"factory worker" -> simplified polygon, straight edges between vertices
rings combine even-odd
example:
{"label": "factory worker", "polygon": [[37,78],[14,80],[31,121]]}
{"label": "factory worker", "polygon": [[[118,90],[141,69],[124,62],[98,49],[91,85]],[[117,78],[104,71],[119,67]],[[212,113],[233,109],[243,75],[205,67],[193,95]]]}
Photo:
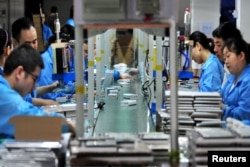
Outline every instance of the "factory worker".
{"label": "factory worker", "polygon": [[[39,86],[43,86],[53,84],[55,82],[57,82],[52,79],[53,71],[53,54],[52,47],[50,46],[41,54],[44,64],[45,68],[41,70],[40,76],[37,82],[38,87]],[[65,96],[65,92],[49,92],[42,95],[40,96],[45,99],[49,99],[56,100],[57,97],[61,97]]]}
{"label": "factory worker", "polygon": [[[18,46],[21,44],[25,43],[31,45],[33,48],[38,49],[37,34],[37,32],[31,20],[25,17],[22,17],[18,19],[12,24],[12,30],[13,42],[14,46]],[[38,97],[45,92],[50,92],[46,99],[38,98],[33,98],[35,97],[31,95],[27,95],[33,97],[32,99],[32,103],[36,105],[54,105],[59,104],[54,101],[56,97],[60,97],[65,95],[64,94],[56,92],[51,92],[51,90],[55,89],[58,85],[58,81],[53,81],[51,76],[50,81],[46,83],[42,85],[42,84],[38,85],[37,89],[40,87],[46,89],[46,90],[41,91],[42,93],[39,91],[32,93],[35,95],[37,94]],[[43,59],[45,67],[41,72],[40,78],[44,79],[45,78],[49,76],[45,75],[42,71],[47,69],[48,68],[49,68],[48,64],[52,62],[51,58],[52,56],[50,50],[47,49],[41,53],[41,55]],[[46,96],[46,95],[47,94],[43,95]]]}
{"label": "factory worker", "polygon": [[225,83],[229,74],[229,72],[227,68],[226,67],[225,62],[225,58],[222,52],[222,48],[224,45],[224,41],[229,38],[233,37],[242,38],[242,34],[241,34],[240,30],[237,29],[235,24],[230,22],[226,22],[218,26],[212,33],[214,42],[214,51],[216,55],[219,59],[223,65],[224,67],[224,75],[222,87]]}
{"label": "factory worker", "polygon": [[[12,45],[10,36],[6,29],[0,29],[0,48],[4,48],[0,51],[0,75],[4,74],[3,73],[3,69],[6,59],[9,55],[12,50]],[[25,96],[25,100],[30,101],[28,102],[32,102],[32,98],[31,94],[27,94],[29,95]],[[40,88],[38,88],[38,92],[39,92],[43,91],[44,89],[43,87],[40,91]],[[45,89],[46,91],[46,89],[50,89],[50,86],[46,86],[49,87]],[[35,92],[34,90],[32,93]]]}
{"label": "factory worker", "polygon": [[246,43],[243,38],[228,38],[224,43],[223,55],[225,56],[225,63],[230,73],[228,77],[227,81],[220,91],[222,98],[222,102],[221,107],[223,110],[223,121],[230,117],[241,121],[246,120],[250,120],[250,74],[250,68],[249,63],[250,61],[249,44]]}
{"label": "factory worker", "polygon": [[198,91],[203,92],[211,92],[218,91],[221,87],[223,81],[224,71],[223,67],[218,58],[212,53],[213,51],[213,43],[212,39],[207,38],[205,34],[199,31],[196,31],[191,34],[189,38],[193,43],[192,52],[191,50],[192,57],[195,62],[199,64],[202,64],[201,72],[199,81],[199,85]]}
{"label": "factory worker", "polygon": [[48,43],[49,39],[53,36],[53,33],[49,26],[48,26],[44,23],[45,21],[45,17],[46,17],[44,13],[41,14],[42,22],[42,31],[44,44],[45,46],[49,44]]}
{"label": "factory worker", "polygon": [[[13,50],[10,54],[5,63],[4,68],[4,72],[2,76],[0,76],[0,129],[0,138],[3,139],[10,138],[14,138],[14,128],[12,124],[8,122],[11,117],[18,116],[45,116],[58,117],[62,117],[64,116],[55,112],[46,112],[23,99],[26,94],[31,92],[35,87],[36,81],[39,75],[41,69],[44,67],[42,59],[39,53],[33,48],[27,44],[23,44]],[[70,123],[69,126],[70,131],[74,132],[74,126]]]}

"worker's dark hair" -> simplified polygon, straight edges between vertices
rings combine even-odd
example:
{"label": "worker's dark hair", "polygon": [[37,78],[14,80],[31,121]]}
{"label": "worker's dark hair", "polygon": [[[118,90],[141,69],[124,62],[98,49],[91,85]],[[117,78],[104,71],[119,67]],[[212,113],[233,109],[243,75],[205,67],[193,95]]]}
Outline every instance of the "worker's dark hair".
{"label": "worker's dark hair", "polygon": [[56,6],[52,6],[50,10],[51,13],[57,13],[58,11],[57,7]]}
{"label": "worker's dark hair", "polygon": [[233,37],[238,38],[242,38],[242,35],[239,29],[237,29],[236,25],[234,23],[230,22],[227,22],[220,24],[219,27],[216,28],[212,33],[213,37],[220,38],[224,41],[229,38]]}
{"label": "worker's dark hair", "polygon": [[236,53],[236,56],[240,55],[240,54],[242,51],[245,55],[245,59],[247,64],[249,64],[250,62],[250,45],[242,38],[237,37],[233,37],[231,38],[227,38],[229,39],[225,40],[224,44],[223,49],[226,47],[229,51]]}
{"label": "worker's dark hair", "polygon": [[2,58],[2,56],[4,52],[4,49],[9,46],[11,46],[11,39],[10,35],[8,31],[2,28],[0,28],[0,61]]}
{"label": "worker's dark hair", "polygon": [[19,66],[23,66],[23,69],[27,72],[31,72],[35,71],[36,68],[39,67],[43,70],[44,66],[42,58],[40,55],[41,54],[34,49],[34,48],[27,44],[23,44],[18,47],[14,49],[8,57],[5,63],[4,68],[4,73],[5,75],[9,75]]}
{"label": "worker's dark hair", "polygon": [[197,31],[193,32],[190,36],[189,39],[193,41],[193,46],[195,47],[198,41],[201,44],[204,49],[208,49],[211,53],[214,53],[214,46],[213,39],[209,38],[207,38],[207,36],[203,33],[199,31]]}
{"label": "worker's dark hair", "polygon": [[67,41],[76,39],[75,38],[75,32],[73,31],[75,31],[73,26],[69,25],[70,24],[66,24],[62,26],[61,29],[61,36],[60,34],[61,38],[62,38],[66,40]]}
{"label": "worker's dark hair", "polygon": [[34,28],[34,24],[33,23],[29,18],[25,17],[22,17],[18,19],[12,24],[12,37],[18,42],[19,42],[21,34],[21,31],[24,30],[28,30],[33,26]]}

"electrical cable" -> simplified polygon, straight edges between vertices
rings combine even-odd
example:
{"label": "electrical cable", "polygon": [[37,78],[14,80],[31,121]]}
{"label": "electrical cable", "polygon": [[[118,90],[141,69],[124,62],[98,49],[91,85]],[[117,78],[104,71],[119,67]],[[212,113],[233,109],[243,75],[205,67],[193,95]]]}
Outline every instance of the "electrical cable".
{"label": "electrical cable", "polygon": [[180,54],[184,56],[185,57],[185,61],[183,65],[183,71],[186,71],[190,66],[190,60],[188,54],[189,53],[185,53],[181,51],[180,50]]}

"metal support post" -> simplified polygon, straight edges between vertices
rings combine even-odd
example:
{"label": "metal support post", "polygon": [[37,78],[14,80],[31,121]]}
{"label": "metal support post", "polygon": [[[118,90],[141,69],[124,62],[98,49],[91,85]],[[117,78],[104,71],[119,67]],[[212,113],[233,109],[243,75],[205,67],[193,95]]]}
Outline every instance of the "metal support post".
{"label": "metal support post", "polygon": [[93,125],[94,121],[94,63],[94,37],[89,37],[88,40],[88,116],[90,125]]}
{"label": "metal support post", "polygon": [[178,85],[177,80],[178,82],[177,69],[177,44],[176,31],[176,27],[174,19],[170,19],[169,21],[171,25],[170,30],[170,90],[171,100],[170,98],[171,114],[171,151],[174,152],[179,150],[178,143],[178,99]]}
{"label": "metal support post", "polygon": [[76,133],[77,137],[83,137],[84,133],[84,114],[83,105],[84,91],[83,72],[82,74],[83,68],[83,55],[83,35],[82,26],[80,25],[76,25],[75,30],[75,38],[77,42],[76,41],[75,47],[76,51],[75,58],[75,70],[76,82],[75,86],[77,102],[76,100]]}

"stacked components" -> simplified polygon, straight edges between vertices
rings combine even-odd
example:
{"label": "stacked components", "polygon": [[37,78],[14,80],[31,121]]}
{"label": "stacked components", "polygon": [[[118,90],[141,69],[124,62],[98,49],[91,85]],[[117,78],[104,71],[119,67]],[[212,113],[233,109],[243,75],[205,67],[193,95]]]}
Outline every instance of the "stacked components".
{"label": "stacked components", "polygon": [[82,138],[72,141],[70,145],[70,153],[71,151],[70,164],[71,166],[92,165],[104,166],[109,165],[136,165],[134,166],[143,165],[147,165],[155,163],[158,160],[164,160],[166,161],[168,153],[169,147],[169,135],[158,132],[152,133],[141,133],[137,134],[123,133],[107,133],[100,136],[94,136]]}
{"label": "stacked components", "polygon": [[[219,93],[215,92],[199,92],[183,91],[179,91],[178,94],[178,112],[179,134],[185,134],[187,130],[192,129],[197,126],[200,127],[219,127],[224,123],[221,120],[222,111],[219,106],[221,99]],[[166,111],[160,113],[160,115],[162,119],[163,130],[167,133],[169,133],[171,129],[170,122],[170,113],[171,109],[170,104],[170,91],[166,91],[165,93],[165,97]]]}
{"label": "stacked components", "polygon": [[200,128],[195,128],[195,129],[188,132],[187,131],[188,143],[188,158],[190,161],[190,166],[194,166],[192,167],[199,166],[208,166],[208,151],[222,151],[220,152],[227,151],[249,151],[250,147],[250,127],[238,128],[233,129],[211,128],[202,128],[198,127]]}
{"label": "stacked components", "polygon": [[42,167],[48,167],[46,166],[55,167],[61,167],[65,165],[65,153],[62,148],[61,144],[57,142],[12,142],[14,141],[5,143],[4,147],[1,147],[0,152],[0,158],[2,162],[1,166],[16,166],[35,167],[33,166]]}

